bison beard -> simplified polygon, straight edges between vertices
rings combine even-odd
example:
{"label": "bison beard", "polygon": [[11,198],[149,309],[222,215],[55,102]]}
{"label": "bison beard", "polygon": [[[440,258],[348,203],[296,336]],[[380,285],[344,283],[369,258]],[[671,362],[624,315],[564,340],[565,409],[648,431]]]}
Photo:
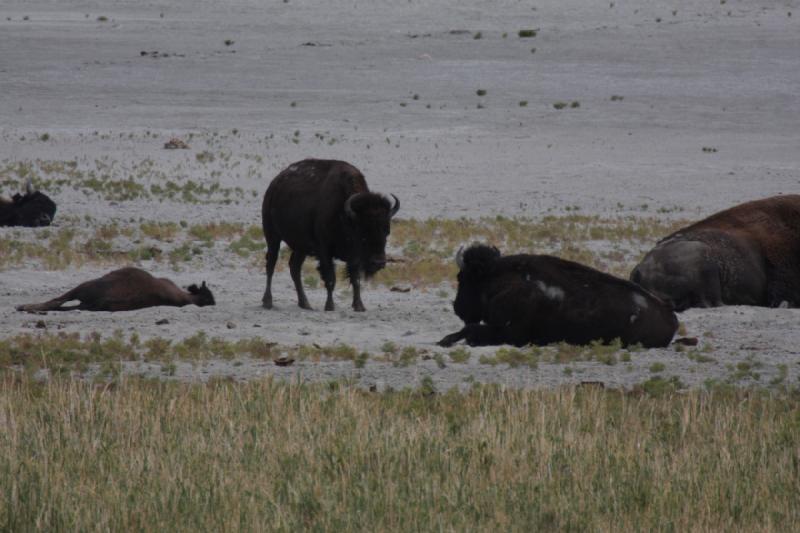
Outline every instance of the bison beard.
{"label": "bison beard", "polygon": [[668,345],[677,329],[677,319],[669,307],[660,300],[634,284],[570,261],[543,255],[518,255],[502,257],[496,248],[476,245],[456,255],[459,268],[457,293],[453,310],[465,323],[464,328],[441,339],[438,345],[449,346],[463,339],[471,346],[507,344],[522,346],[528,344],[543,345],[561,341],[576,344],[587,344],[595,341],[608,342],[619,339],[623,345],[640,344],[646,347],[660,347]]}
{"label": "bison beard", "polygon": [[353,289],[353,310],[365,311],[360,294],[360,277],[371,277],[386,265],[385,246],[390,230],[390,221],[399,208],[399,202],[395,196],[393,204],[385,196],[370,192],[362,173],[353,166],[343,161],[307,159],[290,165],[273,179],[266,191],[262,206],[262,224],[267,245],[266,262],[267,283],[262,300],[263,306],[268,309],[273,308],[271,285],[281,243],[285,241],[292,251],[289,261],[290,274],[297,293],[298,305],[305,309],[311,309],[302,285],[301,272],[302,264],[308,255],[319,259],[318,269],[327,291],[325,311],[334,310],[333,293],[336,284],[334,258],[346,261],[348,277]]}

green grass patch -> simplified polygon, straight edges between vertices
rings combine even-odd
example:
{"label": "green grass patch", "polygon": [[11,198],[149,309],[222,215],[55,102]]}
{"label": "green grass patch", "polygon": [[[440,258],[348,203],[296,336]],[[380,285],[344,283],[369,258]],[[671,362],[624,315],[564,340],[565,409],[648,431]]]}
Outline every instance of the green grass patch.
{"label": "green grass patch", "polygon": [[552,530],[792,530],[800,520],[796,443],[800,441],[800,408],[796,398],[785,394],[711,393],[635,397],[591,388],[533,392],[508,390],[495,386],[475,386],[467,393],[439,393],[423,379],[418,390],[380,394],[358,391],[344,384],[286,385],[267,381],[245,384],[215,380],[206,385],[127,380],[106,387],[66,379],[40,384],[26,379],[4,379],[0,381],[0,409],[4,429],[0,434],[0,522],[6,530],[155,530],[178,524],[205,531],[245,530],[320,531],[498,530],[503,531]]}

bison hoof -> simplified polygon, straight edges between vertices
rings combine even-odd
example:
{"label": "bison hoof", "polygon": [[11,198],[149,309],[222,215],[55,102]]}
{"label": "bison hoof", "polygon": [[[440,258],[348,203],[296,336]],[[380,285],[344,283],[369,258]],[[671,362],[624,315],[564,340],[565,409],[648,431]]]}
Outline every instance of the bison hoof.
{"label": "bison hoof", "polygon": [[366,310],[363,304],[354,304],[353,306],[353,310],[356,312],[365,312]]}
{"label": "bison hoof", "polygon": [[262,307],[265,309],[272,309],[273,307],[272,302],[270,301],[262,301]]}

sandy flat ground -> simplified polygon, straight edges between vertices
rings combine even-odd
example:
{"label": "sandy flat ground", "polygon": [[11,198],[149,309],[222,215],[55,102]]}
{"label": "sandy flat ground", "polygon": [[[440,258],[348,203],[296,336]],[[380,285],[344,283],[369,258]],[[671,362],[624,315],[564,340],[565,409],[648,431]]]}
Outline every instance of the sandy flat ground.
{"label": "sandy flat ground", "polygon": [[[456,2],[310,1],[14,2],[0,4],[0,155],[4,167],[36,161],[74,161],[79,168],[108,164],[111,176],[141,179],[147,187],[163,175],[236,189],[233,205],[146,200],[112,201],[65,186],[57,193],[59,227],[84,227],[108,221],[260,222],[260,200],[270,178],[292,161],[313,156],[348,160],[362,169],[373,189],[396,194],[402,201],[401,218],[562,215],[566,213],[695,219],[745,200],[800,190],[800,10],[796,1],[614,1],[476,1]],[[453,286],[399,293],[380,287],[365,290],[366,314],[349,311],[347,292],[337,295],[337,312],[298,310],[286,271],[276,276],[275,311],[259,308],[264,279],[257,259],[230,262],[214,256],[175,273],[163,264],[144,262],[140,265],[184,284],[207,279],[220,302],[215,308],[154,309],[120,314],[76,313],[34,317],[13,311],[15,304],[48,298],[109,269],[96,266],[47,272],[38,265],[21,265],[0,272],[0,321],[3,337],[35,331],[35,321],[44,319],[50,330],[110,333],[116,329],[177,339],[202,331],[228,339],[258,337],[285,345],[346,343],[376,354],[387,341],[440,353],[432,343],[461,325],[450,309]],[[664,376],[678,375],[690,387],[731,376],[738,362],[753,364],[762,378],[739,383],[767,383],[785,369],[790,384],[800,375],[800,311],[733,307],[682,313],[687,335],[698,337],[716,361],[698,364],[672,348],[633,353],[630,362],[613,365],[591,362],[566,365],[542,364],[535,370],[482,364],[477,360],[494,349],[474,349],[469,363],[440,366],[431,359],[404,368],[372,360],[359,370],[350,362],[302,362],[285,369],[257,360],[178,365],[174,375],[187,380],[226,375],[244,379],[270,374],[316,381],[348,376],[365,385],[403,387],[429,376],[444,389],[474,380],[533,387],[588,380],[627,387],[650,378],[652,363],[664,362]],[[171,137],[191,138],[191,150],[164,151],[162,144]],[[229,159],[200,164],[196,155],[203,149],[228,153]],[[308,292],[313,305],[320,310],[325,297],[320,289]],[[132,364],[129,370],[161,374],[158,368]],[[144,160],[161,173],[136,174]],[[535,38],[518,37],[521,29],[536,29]],[[18,238],[35,240],[41,229]]]}

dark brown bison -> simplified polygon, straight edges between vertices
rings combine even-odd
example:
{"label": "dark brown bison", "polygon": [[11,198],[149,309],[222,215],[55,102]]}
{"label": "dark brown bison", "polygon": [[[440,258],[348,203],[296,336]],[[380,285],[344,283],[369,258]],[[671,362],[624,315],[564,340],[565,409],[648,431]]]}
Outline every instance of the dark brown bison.
{"label": "dark brown bison", "polygon": [[33,189],[32,182],[27,180],[25,194],[15,194],[10,198],[0,195],[0,226],[18,226],[31,227],[48,226],[52,223],[56,210],[56,204],[46,195]]}
{"label": "dark brown bison", "polygon": [[[168,279],[155,277],[139,268],[127,267],[109,273],[101,277],[83,283],[59,297],[43,303],[20,305],[15,309],[28,312],[81,310],[92,311],[124,311],[156,306],[176,306],[180,307],[191,304],[199,306],[215,305],[214,297],[204,281],[201,286],[192,285],[186,290],[181,289]],[[80,301],[78,305],[66,306],[64,304],[73,301]]]}
{"label": "dark brown bison", "polygon": [[363,175],[357,168],[343,161],[308,159],[290,165],[273,179],[264,196],[262,210],[262,223],[268,249],[266,255],[267,284],[262,301],[265,308],[272,308],[271,282],[282,240],[293,250],[289,260],[290,273],[296,289],[299,307],[311,309],[302,285],[301,267],[307,255],[318,258],[318,269],[327,291],[326,311],[334,310],[333,293],[336,279],[333,259],[340,259],[346,263],[348,276],[353,290],[353,310],[365,311],[360,294],[360,276],[370,277],[386,265],[385,246],[390,230],[390,220],[399,210],[399,200],[393,195],[394,205],[385,196],[370,192]]}
{"label": "dark brown bison", "polygon": [[662,347],[669,344],[679,324],[669,306],[637,285],[577,263],[551,256],[522,254],[502,257],[496,248],[476,244],[458,255],[458,289],[454,305],[455,312],[465,323],[464,329],[443,338],[438,345],[449,346],[462,339],[472,346],[507,344],[519,346],[530,344],[544,345],[562,341],[573,344],[587,344],[597,340],[606,343],[618,338],[623,345],[640,344],[646,347]]}
{"label": "dark brown bison", "polygon": [[788,306],[795,307],[800,305],[800,195],[784,195],[745,203],[723,211],[675,232],[660,241],[631,272],[630,279],[671,304],[678,312],[691,307],[710,307],[724,305]]}

